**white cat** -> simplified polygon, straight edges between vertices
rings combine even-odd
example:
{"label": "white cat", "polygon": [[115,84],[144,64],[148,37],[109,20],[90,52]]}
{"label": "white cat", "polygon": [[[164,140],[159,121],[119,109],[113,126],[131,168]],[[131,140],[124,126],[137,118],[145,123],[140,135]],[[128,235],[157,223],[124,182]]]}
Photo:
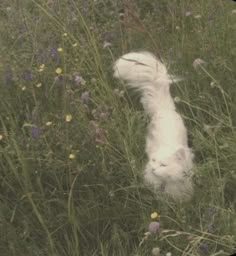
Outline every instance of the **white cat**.
{"label": "white cat", "polygon": [[150,53],[146,52],[131,52],[120,57],[114,64],[114,77],[127,81],[127,85],[140,91],[141,93],[141,99],[145,112],[149,115],[151,120],[148,127],[148,131],[146,141],[146,152],[148,159],[144,172],[144,179],[148,184],[152,184],[156,191],[163,190],[176,200],[185,200],[190,198],[192,193],[192,178],[193,154],[188,146],[187,137],[187,132],[182,118],[176,111],[174,102],[170,93],[170,84],[178,79],[168,74],[167,70],[164,64],[160,62],[157,58]]}

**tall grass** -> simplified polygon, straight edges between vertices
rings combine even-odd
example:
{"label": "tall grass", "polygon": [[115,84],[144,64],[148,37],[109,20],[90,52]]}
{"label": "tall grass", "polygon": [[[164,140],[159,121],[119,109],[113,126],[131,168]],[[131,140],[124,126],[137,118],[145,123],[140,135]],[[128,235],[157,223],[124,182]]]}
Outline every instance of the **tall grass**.
{"label": "tall grass", "polygon": [[[2,0],[0,4],[1,59],[0,64],[1,81],[0,87],[0,256],[22,255],[111,256],[150,255],[153,247],[159,247],[162,256],[169,252],[173,255],[229,255],[236,251],[236,216],[235,212],[236,162],[236,88],[235,62],[236,42],[236,4],[232,1],[190,1],[186,0],[162,1],[86,1],[74,0],[50,1],[42,0],[10,1]],[[194,196],[190,202],[177,203],[163,195],[156,195],[142,182],[142,172],[146,159],[144,152],[145,136],[147,119],[138,100],[139,96],[132,92],[127,92],[122,84],[112,78],[112,64],[117,57],[126,52],[138,49],[149,50],[160,56],[168,65],[170,72],[183,77],[184,81],[172,87],[178,110],[184,118],[189,132],[190,143],[195,153],[194,181],[195,185]],[[144,234],[151,220],[150,213],[158,211],[161,228],[158,234],[145,238]],[[198,57],[207,63],[194,68],[192,64]]]}

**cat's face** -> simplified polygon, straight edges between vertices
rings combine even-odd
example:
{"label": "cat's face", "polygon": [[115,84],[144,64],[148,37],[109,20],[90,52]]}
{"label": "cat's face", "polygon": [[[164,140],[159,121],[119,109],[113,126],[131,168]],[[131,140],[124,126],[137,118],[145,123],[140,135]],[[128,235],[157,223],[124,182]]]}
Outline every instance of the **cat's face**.
{"label": "cat's face", "polygon": [[171,180],[174,181],[181,180],[185,177],[187,172],[191,169],[192,165],[192,155],[187,154],[184,150],[185,149],[179,149],[173,154],[167,157],[161,157],[161,158],[157,155],[154,154],[149,161],[146,167],[145,174],[145,178],[152,179],[152,183],[156,183],[156,179],[160,181],[166,181],[170,182]]}

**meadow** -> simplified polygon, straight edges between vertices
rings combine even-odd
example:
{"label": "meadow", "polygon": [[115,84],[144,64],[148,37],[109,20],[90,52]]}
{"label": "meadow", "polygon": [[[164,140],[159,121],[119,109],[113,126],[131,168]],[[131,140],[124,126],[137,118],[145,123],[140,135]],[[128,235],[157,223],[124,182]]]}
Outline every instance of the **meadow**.
{"label": "meadow", "polygon": [[[236,2],[228,0],[171,0],[125,0],[121,1],[97,0],[21,0],[1,0],[0,7],[0,207],[0,256],[148,256],[152,255],[181,256],[225,256],[236,252],[236,54]],[[142,171],[147,159],[144,150],[147,119],[143,112],[138,93],[126,90],[122,83],[113,78],[112,65],[119,56],[133,50],[147,50],[154,53],[167,63],[169,72],[183,78],[182,82],[173,85],[171,89],[178,110],[184,118],[189,134],[189,142],[195,154],[194,181],[194,194],[190,202],[176,202],[162,194],[156,194],[142,182]],[[156,234],[145,235],[151,221],[159,221],[160,227]]]}

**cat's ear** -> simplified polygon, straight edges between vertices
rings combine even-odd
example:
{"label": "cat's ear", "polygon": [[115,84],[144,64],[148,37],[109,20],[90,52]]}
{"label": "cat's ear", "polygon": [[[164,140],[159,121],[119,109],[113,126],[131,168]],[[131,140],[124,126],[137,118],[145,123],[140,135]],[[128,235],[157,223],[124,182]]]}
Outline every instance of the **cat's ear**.
{"label": "cat's ear", "polygon": [[182,148],[178,149],[175,153],[175,155],[176,159],[180,161],[185,160],[186,156],[185,154],[185,150]]}

